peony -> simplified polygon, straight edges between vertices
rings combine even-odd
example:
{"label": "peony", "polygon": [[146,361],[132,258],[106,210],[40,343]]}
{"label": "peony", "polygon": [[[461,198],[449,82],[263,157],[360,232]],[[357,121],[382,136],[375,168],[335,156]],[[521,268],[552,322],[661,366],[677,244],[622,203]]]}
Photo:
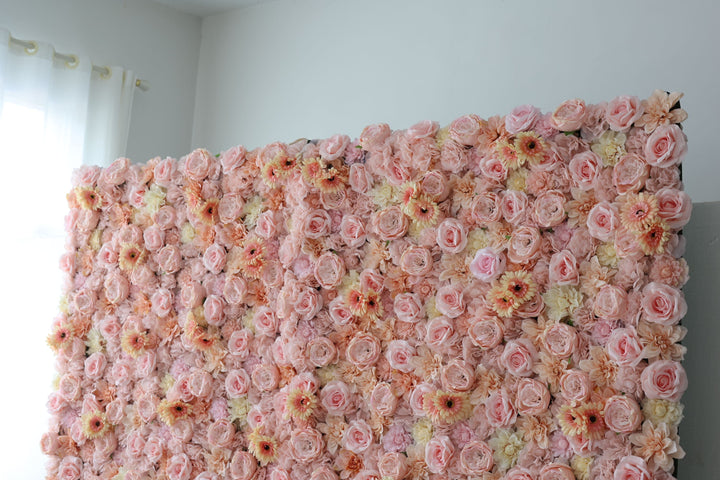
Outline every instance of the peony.
{"label": "peony", "polygon": [[455,448],[450,440],[447,436],[439,436],[437,437],[433,437],[427,444],[425,448],[425,462],[427,465],[429,471],[433,473],[444,473],[449,465],[452,458],[455,452]]}
{"label": "peony", "polygon": [[588,373],[577,369],[571,369],[565,371],[560,378],[560,389],[562,396],[570,402],[574,402],[578,403],[586,401],[589,398],[592,391],[592,383]]}
{"label": "peony", "polygon": [[481,475],[485,472],[489,472],[493,466],[493,451],[485,442],[476,440],[467,443],[462,449],[460,453],[460,465],[465,474],[472,475]]}
{"label": "peony", "polygon": [[230,477],[234,480],[251,480],[257,469],[257,460],[248,452],[237,449],[234,453],[229,462],[229,469]]}
{"label": "peony", "polygon": [[641,377],[641,384],[646,396],[651,399],[660,399],[678,402],[688,386],[686,372],[680,363],[670,360],[656,360],[648,365],[642,372]]}
{"label": "peony", "polygon": [[542,343],[546,350],[552,355],[559,358],[566,358],[572,355],[578,346],[578,336],[576,330],[572,327],[564,323],[555,323],[547,327],[543,333]]}
{"label": "peony", "polygon": [[377,362],[381,352],[380,343],[377,338],[370,334],[366,333],[357,333],[348,344],[346,352],[346,359],[360,369],[365,369],[370,367]]}
{"label": "peony", "polygon": [[473,344],[484,349],[490,349],[495,347],[502,341],[504,333],[503,324],[496,318],[491,318],[486,320],[477,320],[472,323],[468,330],[468,334]]}
{"label": "peony", "polygon": [[302,463],[308,463],[318,458],[322,453],[324,446],[323,439],[321,433],[314,429],[309,427],[295,430],[291,433],[290,440],[290,450],[295,460]]}
{"label": "peony", "polygon": [[580,99],[576,99],[572,100],[568,100],[560,104],[551,116],[551,125],[558,130],[567,132],[572,131],[579,130],[583,124],[586,113],[586,106],[584,101]]}
{"label": "peony", "polygon": [[334,343],[326,337],[317,337],[308,343],[306,350],[306,353],[309,363],[316,367],[323,367],[335,362],[337,357],[337,350]]}
{"label": "peony", "polygon": [[528,378],[524,378],[519,381],[515,403],[518,413],[525,415],[539,415],[547,410],[550,402],[550,393],[545,385],[536,380]]}
{"label": "peony", "polygon": [[643,416],[639,406],[635,400],[631,397],[626,395],[616,395],[606,399],[604,410],[604,420],[609,429],[617,433],[631,433],[639,428],[643,420]]}

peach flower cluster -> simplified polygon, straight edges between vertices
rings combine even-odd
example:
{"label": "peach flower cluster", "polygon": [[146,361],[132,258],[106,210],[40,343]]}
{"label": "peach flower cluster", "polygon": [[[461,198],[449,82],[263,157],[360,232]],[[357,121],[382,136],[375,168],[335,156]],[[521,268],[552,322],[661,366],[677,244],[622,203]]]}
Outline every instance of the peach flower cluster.
{"label": "peach flower cluster", "polygon": [[63,300],[47,341],[57,355],[58,377],[48,403],[52,421],[40,444],[48,456],[47,479],[298,480],[506,479],[511,480],[671,480],[674,460],[684,457],[677,433],[687,379],[683,366],[685,328],[679,324],[688,309],[681,290],[688,277],[680,231],[690,218],[691,203],[682,186],[679,168],[688,147],[679,123],[687,117],[677,102],[681,95],[655,91],[647,101],[625,95],[595,106],[571,99],[547,114],[527,104],[502,117],[463,116],[444,127],[428,120],[395,132],[386,124],[369,125],[356,140],[342,134],[318,141],[277,142],[251,151],[239,146],[213,156],[201,148],[178,160],[155,158],[140,166],[122,157],[106,168],[84,167],[74,173],[67,218],[67,250],[60,262],[66,277]]}

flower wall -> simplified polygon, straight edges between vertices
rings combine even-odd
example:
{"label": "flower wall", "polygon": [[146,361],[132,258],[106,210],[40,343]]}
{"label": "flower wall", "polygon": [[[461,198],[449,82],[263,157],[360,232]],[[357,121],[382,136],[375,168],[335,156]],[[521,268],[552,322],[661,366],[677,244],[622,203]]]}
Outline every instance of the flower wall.
{"label": "flower wall", "polygon": [[580,479],[671,479],[675,460],[684,456],[677,434],[687,380],[682,364],[684,328],[678,324],[687,311],[681,288],[688,278],[680,230],[688,221],[692,202],[682,190],[679,166],[687,150],[678,93],[654,92],[646,101],[624,95],[597,106],[570,99],[546,114],[527,104],[502,117],[462,116],[444,128],[429,120],[395,132],[386,124],[367,126],[356,140],[340,134],[324,140],[274,143],[250,152],[240,146],[216,155],[198,149],[180,160],[155,158],[140,166],[121,158],[107,168],[85,167],[75,172],[66,223],[69,240],[60,266],[67,275],[60,311],[47,341],[57,354],[58,379],[49,400],[50,428],[41,440],[50,479],[286,480],[453,479],[567,480]]}

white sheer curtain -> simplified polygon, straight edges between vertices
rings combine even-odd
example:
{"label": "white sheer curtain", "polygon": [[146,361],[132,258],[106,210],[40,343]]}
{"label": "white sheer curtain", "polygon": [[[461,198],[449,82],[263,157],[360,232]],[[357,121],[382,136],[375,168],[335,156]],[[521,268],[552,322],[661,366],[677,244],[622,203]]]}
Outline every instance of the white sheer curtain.
{"label": "white sheer curtain", "polygon": [[104,78],[94,70],[89,59],[80,57],[76,65],[69,65],[55,59],[52,45],[37,42],[37,49],[28,50],[11,42],[10,33],[0,27],[0,159],[2,222],[0,249],[3,253],[2,265],[2,322],[5,328],[0,341],[0,426],[0,479],[39,479],[45,476],[45,459],[39,448],[39,439],[48,426],[48,414],[45,406],[54,376],[53,355],[45,341],[53,317],[57,315],[62,281],[58,264],[64,243],[63,219],[67,209],[65,195],[69,190],[72,170],[82,164],[106,165],[125,152],[135,81],[133,72],[110,66],[110,75]]}

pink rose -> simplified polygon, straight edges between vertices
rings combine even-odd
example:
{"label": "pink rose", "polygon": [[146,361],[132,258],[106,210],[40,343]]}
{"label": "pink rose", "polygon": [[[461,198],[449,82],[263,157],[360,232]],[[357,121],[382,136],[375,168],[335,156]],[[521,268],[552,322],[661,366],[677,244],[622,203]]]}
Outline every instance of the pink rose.
{"label": "pink rose", "polygon": [[163,441],[160,437],[153,434],[149,436],[145,444],[144,451],[146,456],[150,462],[156,462],[161,458],[164,451],[164,446]]}
{"label": "pink rose", "polygon": [[450,440],[446,435],[432,437],[426,446],[425,451],[425,462],[427,465],[429,471],[433,473],[444,473],[449,465],[452,458],[455,452],[455,448]]}
{"label": "pink rose", "polygon": [[335,254],[331,252],[326,252],[317,259],[314,269],[314,276],[320,286],[327,289],[332,289],[339,285],[346,272],[344,262]]}
{"label": "pink rose", "polygon": [[377,149],[381,147],[389,136],[391,135],[392,131],[388,124],[383,123],[381,124],[377,124],[366,126],[360,134],[359,141],[363,148],[363,149],[368,151]]}
{"label": "pink rose", "polygon": [[360,454],[369,448],[373,441],[373,435],[371,427],[363,420],[360,419],[351,421],[343,436],[342,441],[343,447],[352,452],[358,454]]}
{"label": "pink rose", "polygon": [[331,219],[327,211],[317,209],[309,212],[305,217],[303,229],[303,234],[308,237],[314,239],[322,238],[328,235],[330,231]]}
{"label": "pink rose", "polygon": [[688,386],[686,372],[680,363],[670,360],[656,360],[648,365],[642,372],[641,377],[641,383],[643,390],[648,398],[668,400],[675,402],[679,401]]}
{"label": "pink rose", "polygon": [[297,296],[293,305],[296,313],[304,320],[311,320],[319,312],[322,307],[322,298],[318,292],[314,289],[308,288],[304,288]]}
{"label": "pink rose", "polygon": [[351,399],[349,390],[346,384],[342,381],[332,380],[325,385],[320,392],[320,402],[327,412],[332,415],[343,415],[351,406]]}
{"label": "pink rose", "polygon": [[172,206],[166,205],[159,208],[154,217],[155,224],[163,230],[167,230],[174,226],[176,219],[176,211]]}
{"label": "pink rose", "polygon": [[556,463],[546,463],[541,469],[539,473],[538,480],[575,480],[575,476],[572,469],[567,465]]}
{"label": "pink rose", "polygon": [[309,361],[314,367],[323,367],[335,362],[337,359],[337,350],[334,343],[326,337],[316,337],[308,343],[306,350],[306,354]]}
{"label": "pink rose", "polygon": [[606,345],[608,356],[620,365],[633,367],[639,363],[642,358],[642,353],[643,349],[634,327],[630,326],[626,328],[616,328],[611,334]]}
{"label": "pink rose", "polygon": [[592,391],[592,383],[587,372],[575,369],[565,370],[560,379],[560,389],[564,398],[571,402],[575,402],[580,403],[585,401],[589,398]]}
{"label": "pink rose", "polygon": [[473,344],[483,349],[491,349],[500,344],[504,335],[504,329],[502,324],[496,317],[483,320],[479,320],[472,323],[468,330],[468,334]]}
{"label": "pink rose", "polygon": [[365,165],[356,163],[350,166],[349,179],[349,183],[352,189],[353,190],[361,194],[367,193],[373,185],[373,180]]}
{"label": "pink rose", "polygon": [[460,464],[464,473],[468,475],[481,475],[485,472],[489,472],[493,466],[493,450],[483,441],[474,440],[467,443],[462,449],[460,453]]}
{"label": "pink rose", "polygon": [[159,317],[166,317],[170,313],[173,308],[173,303],[174,301],[172,292],[165,288],[161,288],[156,290],[151,297],[152,312]]}
{"label": "pink rose", "polygon": [[458,286],[452,285],[448,285],[438,289],[436,296],[436,308],[444,315],[450,318],[455,318],[461,315],[465,310],[465,302],[463,296],[463,291]]}
{"label": "pink rose", "polygon": [[238,398],[248,392],[250,385],[250,378],[244,369],[238,369],[236,370],[230,370],[227,375],[225,381],[225,388],[229,398]]}
{"label": "pink rose", "polygon": [[245,147],[240,145],[231,148],[222,153],[220,160],[223,171],[226,174],[239,167],[245,162],[247,151]]}
{"label": "pink rose", "polygon": [[508,132],[513,135],[525,131],[532,130],[537,121],[539,120],[541,113],[539,109],[531,105],[525,104],[527,105],[516,106],[505,118],[505,127]]}
{"label": "pink rose", "polygon": [[496,252],[492,247],[487,247],[477,251],[469,267],[474,277],[484,282],[492,282],[505,270],[506,262],[504,254]]}
{"label": "pink rose", "polygon": [[376,363],[380,355],[381,351],[380,343],[376,337],[367,333],[358,333],[352,338],[348,344],[346,352],[347,360],[361,370],[369,368]]}
{"label": "pink rose", "polygon": [[587,220],[587,225],[588,231],[592,237],[596,238],[602,241],[607,241],[611,239],[615,231],[620,224],[618,216],[617,208],[605,200],[596,204],[589,212]]}
{"label": "pink rose", "polygon": [[107,276],[104,282],[105,296],[110,303],[117,305],[123,302],[128,297],[130,290],[130,286],[126,277],[122,274],[118,272],[114,272]]}
{"label": "pink rose", "polygon": [[546,328],[543,334],[542,339],[543,345],[550,354],[559,358],[566,358],[572,355],[576,349],[578,344],[578,338],[576,330],[572,327],[564,323],[555,323]]}
{"label": "pink rose", "polygon": [[408,227],[408,219],[397,206],[391,206],[377,212],[373,217],[373,226],[375,231],[382,241],[391,241],[402,237],[406,234]]}
{"label": "pink rose", "polygon": [[[318,468],[313,469],[311,474],[309,480],[338,480],[338,476],[332,468],[327,465],[323,465]],[[289,476],[285,477],[281,477],[275,478],[271,472],[269,480],[290,480]],[[274,469],[272,473],[279,471],[278,469]]]}
{"label": "pink rose", "polygon": [[456,340],[456,334],[452,323],[446,316],[440,316],[432,319],[427,323],[425,341],[430,348],[437,351],[445,349]]}
{"label": "pink rose", "polygon": [[642,116],[643,109],[638,98],[634,96],[618,96],[612,100],[607,104],[605,116],[607,122],[611,129],[615,131],[625,131],[631,127],[634,122]]}
{"label": "pink rose", "polygon": [[234,480],[251,480],[253,477],[257,469],[257,460],[248,452],[237,449],[234,453],[229,462],[229,469],[230,477]]}
{"label": "pink rose", "polygon": [[397,452],[386,452],[378,461],[378,470],[383,479],[388,478],[392,480],[402,480],[408,474],[408,469],[406,461],[406,457],[404,454]]}
{"label": "pink rose", "polygon": [[574,255],[569,250],[563,250],[553,254],[550,260],[549,267],[549,278],[550,284],[565,285],[577,285],[579,281],[579,275],[577,267],[577,261]]}
{"label": "pink rose", "polygon": [[251,375],[253,385],[259,390],[265,392],[269,392],[275,389],[278,384],[280,375],[276,366],[272,364],[261,364],[254,368]]}
{"label": "pink rose", "polygon": [[439,129],[439,124],[436,122],[428,120],[424,120],[415,124],[407,129],[406,133],[406,137],[411,140],[418,140],[424,138],[434,137]]}
{"label": "pink rose", "polygon": [[642,292],[642,298],[641,303],[645,320],[667,326],[675,325],[684,317],[687,312],[687,305],[681,291],[668,285],[655,282],[651,282],[645,286]]}
{"label": "pink rose", "polygon": [[414,370],[411,360],[415,355],[415,348],[410,345],[406,340],[391,340],[385,350],[385,356],[392,369],[393,368],[403,372],[408,373]]}
{"label": "pink rose", "polygon": [[441,382],[444,389],[456,392],[465,392],[471,389],[475,380],[475,372],[473,367],[469,364],[462,360],[456,359],[452,359],[442,368],[441,375]]}
{"label": "pink rose", "polygon": [[209,173],[212,162],[211,156],[209,152],[203,149],[196,149],[187,156],[184,165],[184,172],[187,176],[196,181],[202,181]]}
{"label": "pink rose", "polygon": [[639,406],[633,398],[627,395],[616,395],[606,399],[604,410],[604,420],[609,429],[617,433],[631,433],[638,429],[641,424],[643,419],[643,415]]}
{"label": "pink rose", "polygon": [[526,377],[532,375],[532,369],[537,352],[534,346],[528,341],[524,339],[517,339],[508,341],[502,353],[500,360],[502,364],[510,374],[521,377]]}
{"label": "pink rose", "polygon": [[602,161],[598,155],[591,151],[585,151],[575,155],[570,162],[568,166],[568,170],[572,178],[574,185],[581,189],[586,191],[592,189],[600,171]]}
{"label": "pink rose", "polygon": [[523,467],[515,466],[506,473],[504,480],[536,480],[529,470]]}
{"label": "pink rose", "polygon": [[346,135],[339,135],[339,134],[323,140],[319,143],[319,152],[323,160],[330,161],[334,160],[343,156],[345,150],[350,142],[350,138]]}
{"label": "pink rose", "polygon": [[600,289],[594,298],[593,307],[593,313],[600,318],[608,320],[620,320],[625,313],[627,294],[625,290],[619,287],[605,283]]}
{"label": "pink rose", "polygon": [[57,474],[59,480],[79,480],[83,470],[83,463],[81,459],[77,457],[68,455],[63,457],[60,463]]}
{"label": "pink rose", "polygon": [[169,461],[166,470],[169,480],[189,480],[192,470],[191,462],[186,454],[182,453],[183,454],[177,454],[172,456]]}
{"label": "pink rose", "polygon": [[161,228],[156,225],[154,225],[147,228],[143,233],[144,244],[147,250],[154,252],[160,249],[164,244],[164,239],[165,237],[164,232]]}
{"label": "pink rose", "polygon": [[382,382],[377,383],[371,394],[369,404],[370,407],[374,412],[383,417],[389,417],[394,413],[397,406],[397,398],[393,393],[389,383]]}
{"label": "pink rose", "polygon": [[256,224],[255,233],[261,237],[267,239],[269,239],[275,235],[277,231],[277,226],[275,222],[274,215],[274,211],[266,211],[261,214],[258,218]]}
{"label": "pink rose", "polygon": [[453,218],[447,218],[438,226],[436,236],[437,244],[444,252],[452,254],[461,252],[467,244],[467,233],[465,228],[461,222]]}
{"label": "pink rose", "polygon": [[346,325],[353,320],[354,316],[350,310],[345,303],[342,297],[338,296],[329,303],[328,307],[328,311],[332,320],[336,325],[341,326]]}
{"label": "pink rose", "polygon": [[527,195],[523,192],[512,190],[508,190],[503,193],[500,205],[504,219],[511,224],[520,224],[526,219],[527,208],[529,203]]}
{"label": "pink rose", "polygon": [[[244,203],[243,198],[239,195],[226,194],[219,201],[217,208],[218,217],[222,223],[231,223],[238,219],[242,214]],[[260,229],[259,234],[263,233],[263,229]],[[260,218],[258,218],[258,223],[260,222]]]}
{"label": "pink rose", "polygon": [[528,378],[522,378],[518,384],[518,388],[515,403],[518,413],[525,415],[539,415],[547,411],[551,397],[550,393],[545,385],[536,380]]}
{"label": "pink rose", "polygon": [[411,245],[402,254],[400,261],[400,266],[403,271],[409,275],[418,276],[423,276],[429,274],[433,267],[433,259],[429,250],[423,247]]}
{"label": "pink rose", "polygon": [[360,217],[353,215],[344,215],[340,225],[340,236],[342,239],[349,247],[354,248],[358,247],[364,244],[366,239],[365,225]]}
{"label": "pink rose", "polygon": [[623,155],[613,168],[613,184],[620,195],[632,192],[637,192],[644,186],[649,174],[649,167],[641,156],[634,154]]}
{"label": "pink rose", "polygon": [[228,349],[229,353],[235,356],[240,360],[246,359],[249,353],[250,343],[253,337],[252,333],[247,329],[233,331],[228,341]]}
{"label": "pink rose", "polygon": [[508,170],[504,163],[495,155],[489,155],[480,159],[477,167],[480,171],[481,175],[485,177],[494,183],[499,183],[504,182],[508,175]]}
{"label": "pink rose", "polygon": [[58,392],[65,400],[70,401],[78,400],[82,392],[80,377],[74,373],[70,372],[63,375],[60,379],[58,386]]}
{"label": "pink rose", "polygon": [[690,219],[692,207],[692,202],[688,194],[682,191],[672,188],[665,187],[655,193],[659,208],[658,215],[667,222],[668,226],[673,229],[679,229],[685,226]]}
{"label": "pink rose", "polygon": [[248,291],[247,283],[242,277],[232,276],[227,276],[223,288],[223,296],[228,304],[233,305],[238,305],[242,303]]}
{"label": "pink rose", "polygon": [[572,100],[568,100],[562,103],[558,107],[553,113],[551,119],[551,125],[555,128],[561,131],[567,132],[579,130],[582,126],[586,115],[586,105],[584,101],[580,99],[576,99]]}
{"label": "pink rose", "polygon": [[490,395],[485,402],[486,410],[486,416],[489,424],[495,428],[505,428],[515,423],[516,415],[516,411],[504,390],[499,390]]}
{"label": "pink rose", "polygon": [[97,380],[101,378],[107,365],[107,361],[106,356],[100,352],[96,352],[85,359],[84,365],[85,375],[91,380]]}
{"label": "pink rose", "polygon": [[537,196],[533,205],[533,209],[534,217],[540,227],[552,227],[560,225],[565,219],[566,215],[565,208],[566,199],[564,194],[558,190],[549,190],[541,193]]}
{"label": "pink rose", "polygon": [[649,471],[645,460],[636,456],[629,455],[621,458],[614,471],[613,480],[651,480],[654,478]]}
{"label": "pink rose", "polygon": [[456,119],[450,124],[448,132],[451,138],[460,144],[468,146],[473,146],[478,144],[482,121],[477,115],[466,115]]}
{"label": "pink rose", "polygon": [[415,293],[405,292],[407,293],[400,293],[395,297],[393,307],[395,314],[400,321],[411,323],[415,323],[419,321],[424,312],[423,305],[419,295]]}
{"label": "pink rose", "polygon": [[260,336],[274,337],[278,327],[278,321],[274,311],[268,307],[262,306],[257,309],[253,317],[253,325],[255,329],[255,333]]}
{"label": "pink rose", "polygon": [[212,446],[225,448],[229,446],[233,440],[235,432],[235,426],[227,419],[219,419],[211,424],[208,428],[207,435],[208,441]]}
{"label": "pink rose", "polygon": [[651,134],[646,143],[644,152],[647,163],[651,166],[664,168],[672,166],[681,162],[687,151],[686,137],[678,125],[674,124],[660,126]]}
{"label": "pink rose", "polygon": [[424,403],[428,393],[436,391],[436,388],[427,383],[420,383],[414,387],[410,395],[409,404],[413,412],[417,416],[425,416],[427,413]]}
{"label": "pink rose", "polygon": [[541,237],[538,229],[523,225],[514,230],[509,242],[508,249],[507,258],[514,263],[523,264],[528,263],[538,258],[540,254],[541,243]]}
{"label": "pink rose", "polygon": [[203,257],[203,264],[207,270],[214,274],[220,273],[225,265],[226,259],[226,253],[225,248],[217,244],[213,244],[205,250]]}
{"label": "pink rose", "polygon": [[130,164],[130,160],[126,158],[122,157],[112,162],[109,166],[103,169],[98,180],[98,184],[104,184],[110,186],[115,186],[120,185],[126,181],[126,177]]}
{"label": "pink rose", "polygon": [[188,386],[191,393],[195,396],[201,398],[207,397],[212,393],[213,383],[212,377],[209,373],[202,370],[195,370],[190,376],[188,382]]}
{"label": "pink rose", "polygon": [[180,250],[175,245],[167,245],[158,251],[156,258],[156,260],[160,268],[164,273],[171,274],[176,273],[182,267],[182,258]]}
{"label": "pink rose", "polygon": [[87,289],[80,289],[75,295],[73,300],[73,304],[77,312],[79,312],[85,315],[90,315],[94,313],[97,300],[95,293],[91,290]]}
{"label": "pink rose", "polygon": [[470,207],[471,216],[481,227],[497,221],[501,218],[502,212],[498,196],[492,192],[484,192],[474,197]]}
{"label": "pink rose", "polygon": [[437,201],[442,201],[449,195],[450,191],[447,179],[443,173],[439,171],[430,171],[423,176],[420,182],[420,190],[425,194]]}

